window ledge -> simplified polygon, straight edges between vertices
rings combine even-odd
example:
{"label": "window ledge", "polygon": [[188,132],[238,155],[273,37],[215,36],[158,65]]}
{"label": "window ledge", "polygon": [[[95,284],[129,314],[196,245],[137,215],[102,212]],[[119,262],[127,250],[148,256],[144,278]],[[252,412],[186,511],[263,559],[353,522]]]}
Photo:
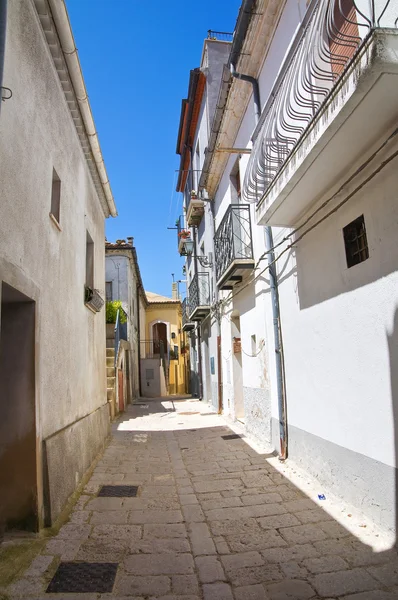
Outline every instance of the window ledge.
{"label": "window ledge", "polygon": [[59,231],[62,232],[62,229],[58,221],[54,215],[54,214],[50,212],[49,215],[49,216],[51,220]]}

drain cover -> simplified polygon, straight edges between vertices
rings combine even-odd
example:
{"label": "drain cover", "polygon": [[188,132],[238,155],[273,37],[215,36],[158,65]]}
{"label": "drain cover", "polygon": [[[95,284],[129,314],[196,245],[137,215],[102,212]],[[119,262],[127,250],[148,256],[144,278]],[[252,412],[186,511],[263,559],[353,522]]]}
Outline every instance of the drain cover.
{"label": "drain cover", "polygon": [[122,485],[103,485],[100,490],[98,496],[103,497],[136,497],[138,490],[138,486]]}
{"label": "drain cover", "polygon": [[59,566],[45,593],[85,593],[92,592],[103,593],[112,592],[118,566],[118,563],[98,563],[76,562],[62,562]]}
{"label": "drain cover", "polygon": [[222,439],[226,440],[239,439],[241,438],[241,436],[237,434],[231,434],[222,436],[221,435]]}

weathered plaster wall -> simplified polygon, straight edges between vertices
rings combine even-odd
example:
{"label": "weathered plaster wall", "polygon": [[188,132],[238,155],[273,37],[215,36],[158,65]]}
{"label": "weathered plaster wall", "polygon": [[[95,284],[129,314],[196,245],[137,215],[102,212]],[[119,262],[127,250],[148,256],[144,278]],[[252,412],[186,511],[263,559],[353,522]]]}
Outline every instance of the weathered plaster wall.
{"label": "weathered plaster wall", "polygon": [[[105,349],[105,313],[94,314],[84,306],[86,230],[94,241],[94,286],[104,292],[104,216],[38,19],[32,3],[17,0],[9,4],[4,78],[13,93],[12,100],[3,105],[1,116],[0,179],[2,183],[2,218],[0,222],[0,279],[19,289],[31,287],[40,299],[37,309],[36,334],[36,392],[37,436],[39,442],[52,436],[52,446],[63,444],[57,433],[78,422],[81,428],[85,419],[98,419],[98,427],[85,429],[86,435],[78,437],[78,445],[69,447],[68,460],[58,461],[62,453],[54,452],[49,473],[50,481],[60,472],[77,482],[86,467],[85,456],[95,454],[103,444],[106,427],[99,428],[101,408],[106,404]],[[60,231],[49,218],[53,167],[61,180]],[[52,500],[53,518],[67,498],[71,488],[57,487]]]}

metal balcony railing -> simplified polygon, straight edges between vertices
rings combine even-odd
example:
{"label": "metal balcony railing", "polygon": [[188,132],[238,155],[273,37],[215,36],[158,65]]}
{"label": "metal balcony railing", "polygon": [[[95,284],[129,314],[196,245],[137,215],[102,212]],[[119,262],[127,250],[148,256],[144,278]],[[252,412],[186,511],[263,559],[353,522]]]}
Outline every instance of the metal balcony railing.
{"label": "metal balcony railing", "polygon": [[155,339],[151,339],[149,340],[140,340],[140,354],[141,358],[150,358],[148,359],[156,358],[164,360],[165,356],[164,341]]}
{"label": "metal balcony railing", "polygon": [[250,212],[250,206],[246,204],[231,204],[227,210],[216,232],[214,239],[216,279],[218,282],[234,261],[253,260],[253,253]]}
{"label": "metal balcony railing", "polygon": [[233,40],[233,32],[223,32],[211,30],[208,30],[208,34],[207,38],[213,40],[232,42]]}
{"label": "metal balcony railing", "polygon": [[188,309],[187,311],[188,307],[187,298],[185,298],[182,303],[182,326],[184,326],[188,321],[189,323]]}
{"label": "metal balcony railing", "polygon": [[194,276],[192,281],[189,286],[189,315],[192,317],[196,310],[202,307],[210,307],[210,289],[209,274],[205,272],[199,272]]}
{"label": "metal balcony railing", "polygon": [[350,66],[374,30],[384,28],[396,28],[398,21],[398,4],[389,0],[312,0],[302,25],[293,43],[271,93],[253,137],[254,143],[244,181],[243,190],[244,201],[255,202],[260,200],[310,126],[315,117],[319,114],[339,80]]}

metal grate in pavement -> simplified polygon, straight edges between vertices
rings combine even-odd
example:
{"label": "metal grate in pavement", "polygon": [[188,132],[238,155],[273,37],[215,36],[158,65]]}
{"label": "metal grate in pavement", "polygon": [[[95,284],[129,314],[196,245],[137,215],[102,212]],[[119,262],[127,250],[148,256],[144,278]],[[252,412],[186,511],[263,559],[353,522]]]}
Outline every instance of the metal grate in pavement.
{"label": "metal grate in pavement", "polygon": [[222,439],[227,440],[237,439],[241,439],[241,436],[237,434],[231,434],[222,436],[221,435]]}
{"label": "metal grate in pavement", "polygon": [[100,489],[98,496],[101,497],[136,497],[138,492],[138,486],[126,485],[103,485]]}
{"label": "metal grate in pavement", "polygon": [[47,588],[46,593],[87,593],[91,592],[102,593],[112,592],[118,566],[118,563],[99,563],[77,562],[61,562],[55,574]]}

